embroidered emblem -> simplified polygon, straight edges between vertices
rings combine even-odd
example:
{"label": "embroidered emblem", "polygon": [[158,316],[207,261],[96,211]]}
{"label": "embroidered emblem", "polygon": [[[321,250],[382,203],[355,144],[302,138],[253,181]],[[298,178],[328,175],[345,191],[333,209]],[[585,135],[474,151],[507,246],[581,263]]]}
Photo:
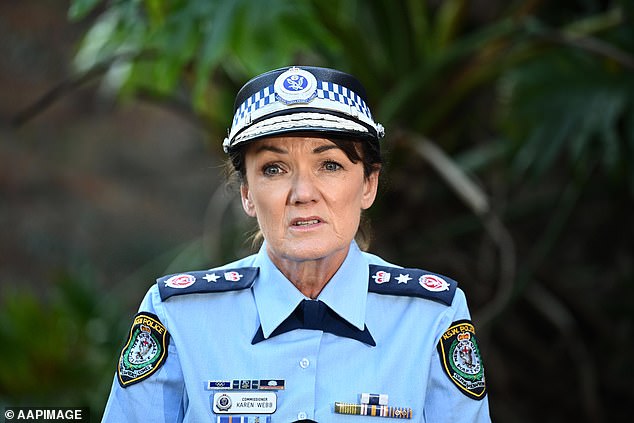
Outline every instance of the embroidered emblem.
{"label": "embroidered emblem", "polygon": [[421,286],[430,291],[434,292],[449,291],[449,284],[443,279],[439,277],[434,275],[427,274],[419,277],[419,282]]}
{"label": "embroidered emblem", "polygon": [[407,284],[408,281],[412,279],[408,274],[402,275],[404,274],[399,274],[399,276],[395,278],[397,280],[399,284],[403,283]]}
{"label": "embroidered emblem", "polygon": [[207,274],[202,278],[204,279],[208,282],[217,282],[217,280],[221,277],[214,273],[212,274]]}
{"label": "embroidered emblem", "polygon": [[236,282],[240,280],[243,276],[243,275],[235,271],[230,271],[232,272],[225,272],[224,275],[225,280],[229,281],[233,281]]}
{"label": "embroidered emblem", "polygon": [[182,289],[180,288],[187,288],[195,283],[196,279],[193,275],[187,274],[179,274],[171,277],[164,282],[166,287]]}
{"label": "embroidered emblem", "polygon": [[486,395],[486,386],[484,372],[484,368],[479,348],[475,334],[475,328],[469,320],[461,320],[453,323],[451,327],[442,335],[438,344],[438,350],[442,366],[445,372],[450,379],[464,394],[473,399],[480,400]]}
{"label": "embroidered emblem", "polygon": [[379,284],[389,282],[391,275],[390,273],[383,271],[377,271],[373,277],[372,275],[372,277],[378,285]]}
{"label": "embroidered emblem", "polygon": [[120,385],[124,388],[135,383],[142,381],[157,371],[164,363],[167,358],[167,346],[169,342],[169,334],[156,315],[145,312],[140,312],[135,316],[128,340],[121,353],[117,369],[118,378]]}
{"label": "embroidered emblem", "polygon": [[287,105],[302,103],[308,103],[316,97],[317,93],[317,82],[315,76],[305,70],[296,67],[292,67],[278,76],[274,84],[275,96],[277,100]]}

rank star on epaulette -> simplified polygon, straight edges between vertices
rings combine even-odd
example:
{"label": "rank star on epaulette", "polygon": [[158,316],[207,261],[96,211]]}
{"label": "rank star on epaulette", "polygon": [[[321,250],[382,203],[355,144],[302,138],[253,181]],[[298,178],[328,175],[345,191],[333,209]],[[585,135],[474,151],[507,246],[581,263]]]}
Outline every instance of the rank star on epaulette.
{"label": "rank star on epaulette", "polygon": [[220,277],[221,276],[214,274],[216,273],[210,273],[212,274],[207,274],[202,278],[204,279],[208,282],[212,282],[215,283]]}
{"label": "rank star on epaulette", "polygon": [[395,278],[399,284],[404,283],[406,284],[408,281],[412,279],[408,274],[402,275],[404,274],[399,274],[399,276]]}

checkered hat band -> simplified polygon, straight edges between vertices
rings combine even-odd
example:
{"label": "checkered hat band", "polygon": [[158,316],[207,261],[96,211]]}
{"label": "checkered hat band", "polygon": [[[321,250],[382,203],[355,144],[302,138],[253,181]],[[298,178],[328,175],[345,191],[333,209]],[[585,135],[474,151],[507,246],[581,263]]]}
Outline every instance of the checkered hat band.
{"label": "checkered hat band", "polygon": [[[372,117],[370,110],[363,99],[356,93],[341,85],[332,82],[318,81],[317,83],[316,98],[328,100],[348,106],[356,108],[359,114],[363,115],[371,121]],[[234,127],[244,120],[247,115],[252,114],[264,107],[277,101],[276,99],[273,84],[255,93],[239,106],[234,116],[233,123]]]}

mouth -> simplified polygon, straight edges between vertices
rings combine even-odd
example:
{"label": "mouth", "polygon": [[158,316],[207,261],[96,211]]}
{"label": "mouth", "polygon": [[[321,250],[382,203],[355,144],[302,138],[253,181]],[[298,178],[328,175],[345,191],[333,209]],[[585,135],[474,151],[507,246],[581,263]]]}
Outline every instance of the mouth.
{"label": "mouth", "polygon": [[305,227],[313,225],[316,225],[323,222],[322,220],[316,217],[312,217],[308,218],[301,218],[293,219],[291,222],[291,226],[296,227]]}

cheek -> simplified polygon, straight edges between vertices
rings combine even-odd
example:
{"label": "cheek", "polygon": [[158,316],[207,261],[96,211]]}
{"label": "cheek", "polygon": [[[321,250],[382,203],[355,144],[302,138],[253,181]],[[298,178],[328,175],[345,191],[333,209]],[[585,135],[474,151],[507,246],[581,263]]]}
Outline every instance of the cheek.
{"label": "cheek", "polygon": [[253,205],[254,217],[257,217],[259,224],[262,228],[277,224],[281,224],[285,205],[284,197],[274,190],[268,189],[265,187],[261,187],[256,191],[251,193],[251,201]]}
{"label": "cheek", "polygon": [[360,188],[355,188],[351,189],[343,190],[337,194],[337,200],[332,204],[336,204],[335,210],[332,211],[339,219],[340,222],[348,224],[353,224],[358,222],[363,206],[363,190]]}

